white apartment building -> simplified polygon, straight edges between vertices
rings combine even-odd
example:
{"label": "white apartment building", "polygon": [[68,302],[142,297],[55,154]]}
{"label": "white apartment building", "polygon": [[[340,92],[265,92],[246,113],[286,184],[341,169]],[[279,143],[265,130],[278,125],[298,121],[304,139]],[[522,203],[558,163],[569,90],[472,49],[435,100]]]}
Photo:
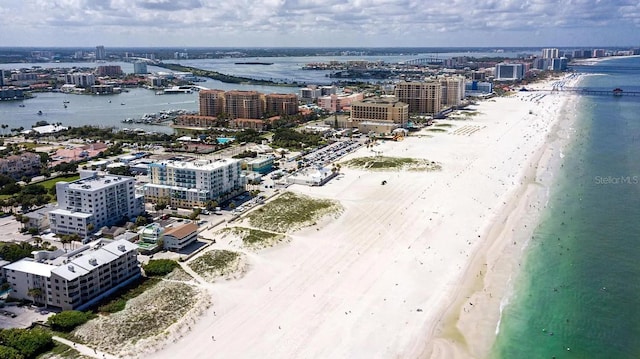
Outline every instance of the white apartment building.
{"label": "white apartment building", "polygon": [[134,74],[147,74],[148,72],[147,63],[143,61],[137,61],[133,63],[134,69]]}
{"label": "white apartment building", "polygon": [[90,73],[72,73],[70,74],[66,74],[65,78],[66,84],[72,84],[81,87],[89,87],[95,85],[96,80],[94,74]]}
{"label": "white apartment building", "polygon": [[42,251],[34,252],[34,258],[25,258],[21,260],[7,265],[2,268],[2,273],[11,287],[11,298],[30,300],[36,303],[68,310],[74,309],[82,310],[111,293],[120,286],[140,277],[140,269],[137,257],[137,246],[126,240],[112,241],[101,239],[85,245],[71,252],[65,253],[61,250],[53,251]]}
{"label": "white apartment building", "polygon": [[557,48],[546,48],[542,49],[542,58],[544,59],[548,59],[559,58],[559,49]]}
{"label": "white apartment building", "polygon": [[149,183],[144,185],[144,194],[147,200],[155,203],[164,200],[173,207],[192,208],[196,206],[206,206],[207,202],[212,200],[220,202],[233,197],[245,191],[246,177],[241,174],[241,161],[234,159],[222,159],[218,160],[199,160],[191,162],[177,161],[168,161],[149,164]]}
{"label": "white apartment building", "polygon": [[[94,171],[81,171],[81,179],[71,182],[56,182],[56,190],[58,203],[57,208],[49,212],[49,221],[52,232],[59,234],[70,234],[75,233],[84,236],[104,226],[112,225],[124,218],[128,219],[144,213],[144,197],[135,193],[135,179],[131,177],[110,175],[99,175]],[[94,229],[89,228],[90,223]]]}

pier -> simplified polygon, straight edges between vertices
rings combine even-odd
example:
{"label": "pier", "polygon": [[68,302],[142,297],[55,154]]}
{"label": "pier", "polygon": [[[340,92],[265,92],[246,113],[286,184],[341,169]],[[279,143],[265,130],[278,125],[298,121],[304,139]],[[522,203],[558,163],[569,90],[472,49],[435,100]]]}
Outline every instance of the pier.
{"label": "pier", "polygon": [[553,92],[574,92],[585,95],[602,96],[640,96],[640,91],[625,91],[619,88],[614,89],[610,90],[598,90],[586,88],[576,87],[565,87],[561,88],[555,88],[550,91]]}

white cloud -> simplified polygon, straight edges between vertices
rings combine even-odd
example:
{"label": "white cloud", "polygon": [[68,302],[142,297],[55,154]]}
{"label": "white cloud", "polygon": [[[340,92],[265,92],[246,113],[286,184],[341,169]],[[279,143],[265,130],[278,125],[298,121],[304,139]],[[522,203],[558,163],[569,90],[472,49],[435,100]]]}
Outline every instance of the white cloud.
{"label": "white cloud", "polygon": [[[567,29],[579,29],[584,33],[583,38],[575,38],[575,31],[563,41],[589,41],[594,37],[589,34],[598,31],[598,38],[621,36],[613,30],[628,29],[624,33],[630,43],[639,42],[640,4],[632,0],[601,1],[597,0],[490,0],[478,1],[456,0],[313,0],[23,0],[4,0],[0,13],[11,20],[4,26],[9,41],[1,41],[9,45],[45,45],[36,41],[40,39],[55,40],[55,34],[64,34],[70,37],[59,37],[57,45],[71,46],[76,44],[64,42],[68,38],[90,45],[97,42],[141,46],[181,45],[190,46],[245,46],[260,45],[254,42],[271,38],[276,42],[307,44],[310,37],[336,45],[351,46],[379,41],[387,41],[376,46],[474,46],[473,36],[493,35],[493,40],[525,45],[534,40],[535,36],[522,37],[522,33],[556,33],[555,39],[561,42]],[[154,43],[135,43],[136,37],[130,34],[149,32],[156,34]],[[165,42],[182,38],[180,45]],[[146,33],[137,38],[154,39]],[[233,39],[234,44],[226,43],[227,39]],[[19,34],[42,35],[26,37]],[[507,46],[496,42],[496,46]]]}

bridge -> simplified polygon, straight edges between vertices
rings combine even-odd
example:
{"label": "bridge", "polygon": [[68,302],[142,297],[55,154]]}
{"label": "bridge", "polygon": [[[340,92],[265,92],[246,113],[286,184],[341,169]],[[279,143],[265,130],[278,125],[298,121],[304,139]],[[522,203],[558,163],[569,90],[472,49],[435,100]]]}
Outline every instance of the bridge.
{"label": "bridge", "polygon": [[430,57],[415,59],[409,60],[402,62],[398,63],[400,64],[409,65],[442,65],[444,59],[440,59],[436,56],[428,56]]}
{"label": "bridge", "polygon": [[585,95],[606,96],[640,96],[640,91],[625,91],[619,88],[614,89],[610,90],[604,90],[587,88],[579,87],[563,87],[559,88],[555,87],[550,91],[555,92],[566,92],[564,91],[574,92]]}

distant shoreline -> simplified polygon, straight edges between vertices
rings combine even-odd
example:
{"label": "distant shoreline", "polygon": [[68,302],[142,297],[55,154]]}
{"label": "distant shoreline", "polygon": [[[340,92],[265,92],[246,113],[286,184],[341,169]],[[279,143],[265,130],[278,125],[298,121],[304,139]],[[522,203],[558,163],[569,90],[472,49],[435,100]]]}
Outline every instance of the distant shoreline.
{"label": "distant shoreline", "polygon": [[160,63],[155,65],[156,66],[168,69],[174,71],[190,72],[195,76],[205,77],[227,83],[241,84],[262,85],[288,87],[298,87],[302,85],[296,82],[288,83],[283,83],[266,80],[262,80],[244,77],[223,74],[215,71],[207,70],[189,66],[185,66],[174,63]]}

